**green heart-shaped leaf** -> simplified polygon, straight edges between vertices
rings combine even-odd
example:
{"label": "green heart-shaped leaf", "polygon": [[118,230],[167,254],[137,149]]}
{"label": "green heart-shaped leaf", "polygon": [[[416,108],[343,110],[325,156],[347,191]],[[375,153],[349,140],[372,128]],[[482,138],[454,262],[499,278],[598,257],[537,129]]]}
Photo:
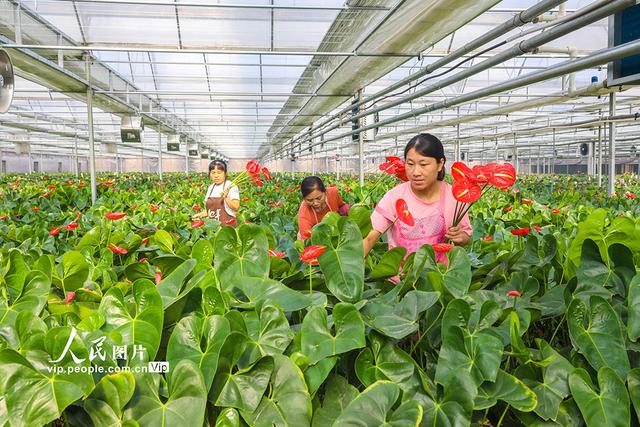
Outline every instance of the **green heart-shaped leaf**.
{"label": "green heart-shaped leaf", "polygon": [[598,372],[599,393],[595,391],[589,374],[583,369],[577,369],[569,376],[569,383],[572,394],[581,412],[588,427],[604,426],[613,427],[625,427],[630,425],[630,406],[629,397],[624,383],[613,369],[604,365]]}
{"label": "green heart-shaped leaf", "polygon": [[630,367],[623,336],[620,321],[617,314],[605,299],[593,295],[590,299],[590,308],[588,318],[585,304],[580,300],[574,299],[568,308],[567,317],[570,337],[573,344],[586,358],[594,369],[599,370],[602,366],[607,366],[615,370],[621,378],[626,378]]}
{"label": "green heart-shaped leaf", "polygon": [[314,307],[307,314],[303,320],[301,331],[301,342],[302,352],[309,358],[309,362],[313,364],[325,358],[365,346],[364,324],[357,310],[351,303],[338,303],[333,309],[333,321],[335,325],[335,336],[331,333],[327,319],[327,313],[323,307]]}

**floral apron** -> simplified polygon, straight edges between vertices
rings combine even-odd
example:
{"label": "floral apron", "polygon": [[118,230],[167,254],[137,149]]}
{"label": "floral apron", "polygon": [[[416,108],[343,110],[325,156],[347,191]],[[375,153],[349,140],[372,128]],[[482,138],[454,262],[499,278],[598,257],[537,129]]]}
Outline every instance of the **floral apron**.
{"label": "floral apron", "polygon": [[[209,218],[218,220],[221,224],[221,226],[231,226],[235,228],[237,225],[237,221],[231,221],[236,219],[234,216],[228,214],[225,208],[224,201],[224,197],[208,197],[206,203],[206,207],[207,213]],[[223,188],[224,191],[224,185]]]}

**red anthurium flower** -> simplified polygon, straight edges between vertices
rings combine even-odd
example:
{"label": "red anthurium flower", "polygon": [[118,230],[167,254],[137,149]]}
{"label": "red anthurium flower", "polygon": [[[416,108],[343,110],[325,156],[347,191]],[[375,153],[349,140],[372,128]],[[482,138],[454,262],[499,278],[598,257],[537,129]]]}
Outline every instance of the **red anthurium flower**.
{"label": "red anthurium flower", "polygon": [[105,181],[107,182],[103,182],[101,185],[105,187],[108,187],[112,185],[114,183],[110,181]]}
{"label": "red anthurium flower", "polygon": [[37,207],[33,207],[32,210],[31,208],[32,212],[36,212],[41,210],[40,208],[36,206]]}
{"label": "red anthurium flower", "polygon": [[66,304],[69,305],[74,298],[76,294],[77,293],[70,291],[72,292],[67,292],[65,299]]}
{"label": "red anthurium flower", "polygon": [[555,208],[553,209],[552,209],[551,213],[554,214],[560,214],[560,210],[556,208]]}
{"label": "red anthurium flower", "polygon": [[492,236],[490,235],[488,235],[483,238],[484,241],[488,241],[489,242],[493,240]]}
{"label": "red anthurium flower", "polygon": [[253,184],[259,187],[262,187],[263,186],[263,182],[259,179],[255,179],[253,182]]}
{"label": "red anthurium flower", "polygon": [[67,231],[71,231],[78,227],[79,225],[76,223],[73,222],[67,225],[63,225],[62,228],[66,229]]}
{"label": "red anthurium flower", "polygon": [[196,183],[192,185],[195,187],[200,187],[204,184],[200,183]]}
{"label": "red anthurium flower", "polygon": [[396,214],[399,219],[406,224],[410,226],[414,226],[415,224],[414,218],[408,209],[408,207],[404,199],[398,199],[395,204],[396,210]]}
{"label": "red anthurium flower", "polygon": [[451,167],[451,172],[454,180],[462,180],[466,179],[470,181],[475,183],[477,177],[475,173],[467,165],[462,162],[455,162]]}
{"label": "red anthurium flower", "polygon": [[225,224],[230,225],[232,225],[236,223],[237,222],[236,218],[232,218],[230,219],[225,221]]}
{"label": "red anthurium flower", "polygon": [[267,201],[267,204],[272,205],[275,203],[272,201]]}
{"label": "red anthurium flower", "polygon": [[259,163],[255,160],[250,160],[246,165],[246,169],[250,175],[260,174],[260,167]]}
{"label": "red anthurium flower", "polygon": [[155,204],[151,204],[150,208],[149,208],[151,212],[156,212],[159,208],[159,206]]}
{"label": "red anthurium flower", "polygon": [[529,226],[524,228],[518,229],[512,229],[510,233],[516,236],[525,236],[529,234],[530,230]]}
{"label": "red anthurium flower", "polygon": [[400,162],[403,160],[399,157],[395,156],[386,156],[386,160],[389,162]]}
{"label": "red anthurium flower", "polygon": [[202,206],[196,205],[195,205],[191,208],[197,212],[200,212],[202,208],[200,207]]}
{"label": "red anthurium flower", "polygon": [[158,285],[162,280],[162,271],[158,269],[155,272],[155,284]]}
{"label": "red anthurium flower", "polygon": [[520,297],[521,295],[521,293],[517,291],[514,290],[512,291],[507,292],[507,296],[514,297]]}
{"label": "red anthurium flower", "polygon": [[533,225],[533,228],[537,231],[541,231],[542,229],[541,227],[537,225]]}
{"label": "red anthurium flower", "polygon": [[197,220],[199,221],[195,221],[191,222],[191,227],[193,228],[197,228],[202,226],[206,223],[202,220]]}
{"label": "red anthurium flower", "polygon": [[533,204],[533,200],[525,198],[522,198],[521,201],[521,203],[526,204]]}
{"label": "red anthurium flower", "polygon": [[55,235],[59,234],[61,229],[59,227],[56,227],[52,228],[49,232],[50,235]]}
{"label": "red anthurium flower", "polygon": [[295,185],[294,187],[295,189],[299,189],[300,187],[300,185]]}
{"label": "red anthurium flower", "polygon": [[446,253],[452,250],[453,249],[453,245],[445,243],[435,243],[437,244],[432,244],[432,246],[435,252],[440,253]]}
{"label": "red anthurium flower", "polygon": [[636,197],[635,193],[627,191],[626,193],[625,191],[625,197],[627,197],[629,199],[635,199]]}
{"label": "red anthurium flower", "polygon": [[140,258],[139,261],[140,263],[144,263],[144,262],[148,261],[148,258],[144,257],[142,258]]}
{"label": "red anthurium flower", "polygon": [[4,216],[0,216],[0,220],[4,220],[9,219],[9,216],[7,215],[2,215]]}
{"label": "red anthurium flower", "polygon": [[105,214],[105,218],[106,218],[110,220],[118,220],[123,218],[127,215],[123,212],[113,212]]}
{"label": "red anthurium flower", "polygon": [[345,192],[349,192],[352,191],[352,188],[348,187],[345,187],[344,190]]}
{"label": "red anthurium flower", "polygon": [[243,197],[243,201],[246,202],[247,202],[251,199],[248,197]]}
{"label": "red anthurium flower", "polygon": [[269,249],[268,252],[269,256],[272,257],[276,257],[281,258],[285,257],[285,253],[278,251],[274,249]]}
{"label": "red anthurium flower", "polygon": [[407,178],[404,162],[402,162],[402,165],[396,165],[396,169],[395,176],[399,179],[405,182],[409,181],[408,176]]}
{"label": "red anthurium flower", "polygon": [[300,256],[300,260],[307,264],[314,265],[318,265],[318,257],[322,255],[325,250],[325,246],[317,245],[313,245],[305,248]]}
{"label": "red anthurium flower", "polygon": [[482,165],[477,165],[472,167],[472,171],[475,176],[475,180],[474,182],[479,185],[483,185],[487,184],[488,180],[488,175],[489,175],[486,171],[486,166]]}
{"label": "red anthurium flower", "polygon": [[503,164],[496,164],[491,167],[489,176],[488,177],[489,182],[493,185],[500,188],[506,188],[510,187],[515,183],[516,179],[516,174],[514,166],[508,163]]}
{"label": "red anthurium flower", "polygon": [[119,254],[124,255],[128,253],[127,249],[120,247],[117,246],[113,244],[109,244],[108,248],[111,252]]}
{"label": "red anthurium flower", "polygon": [[513,206],[508,206],[504,208],[503,211],[506,212],[510,212],[513,208]]}
{"label": "red anthurium flower", "polygon": [[262,173],[265,179],[268,180],[272,180],[272,176],[271,176],[270,172],[267,167],[263,167],[262,169]]}
{"label": "red anthurium flower", "polygon": [[55,185],[48,185],[47,188],[51,189],[55,189],[58,187]]}
{"label": "red anthurium flower", "polygon": [[149,237],[146,237],[142,239],[141,242],[142,245],[146,245],[148,243],[149,239]]}
{"label": "red anthurium flower", "polygon": [[460,202],[465,203],[472,203],[476,201],[481,197],[482,193],[482,188],[470,181],[464,177],[455,180],[452,186],[452,192],[455,199]]}
{"label": "red anthurium flower", "polygon": [[379,165],[379,169],[384,172],[390,174],[395,174],[396,170],[396,165],[392,162],[387,162]]}

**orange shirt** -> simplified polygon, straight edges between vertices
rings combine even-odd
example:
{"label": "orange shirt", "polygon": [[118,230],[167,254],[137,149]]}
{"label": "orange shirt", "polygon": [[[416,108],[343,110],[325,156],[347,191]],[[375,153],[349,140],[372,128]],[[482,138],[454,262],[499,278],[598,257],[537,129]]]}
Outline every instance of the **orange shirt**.
{"label": "orange shirt", "polygon": [[298,213],[298,227],[299,225],[298,239],[307,238],[311,236],[311,229],[322,220],[327,213],[331,211],[338,212],[338,209],[346,203],[341,198],[336,187],[326,187],[326,206],[325,210],[319,213],[315,212],[304,200],[301,204]]}

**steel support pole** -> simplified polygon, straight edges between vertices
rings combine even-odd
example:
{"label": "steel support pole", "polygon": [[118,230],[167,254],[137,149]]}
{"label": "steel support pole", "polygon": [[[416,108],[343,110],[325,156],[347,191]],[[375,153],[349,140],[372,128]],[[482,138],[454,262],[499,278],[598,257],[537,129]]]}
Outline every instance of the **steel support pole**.
{"label": "steel support pole", "polygon": [[517,174],[519,171],[519,162],[518,157],[517,144],[516,133],[513,133],[513,161],[516,172]]}
{"label": "steel support pole", "polygon": [[28,173],[31,174],[33,173],[33,164],[31,147],[31,143],[32,142],[28,141]]}
{"label": "steel support pole", "polygon": [[603,159],[602,152],[602,125],[598,125],[598,156],[597,167],[598,183],[598,187],[601,188],[602,186],[602,163]]}
{"label": "steel support pole", "polygon": [[[358,167],[359,181],[360,187],[364,187],[364,132],[358,132]],[[363,92],[361,88],[357,93],[356,98],[358,103],[361,101]],[[360,118],[358,121],[361,122]]]}
{"label": "steel support pole", "polygon": [[[456,140],[454,150],[454,157],[456,162],[457,162],[461,161],[460,144],[460,126],[459,122],[456,126]],[[460,116],[460,107],[456,108],[458,119]]]}
{"label": "steel support pole", "polygon": [[312,175],[314,175],[316,174],[315,155],[315,147],[311,147],[311,156],[312,168],[311,166],[312,171]]}
{"label": "steel support pole", "polygon": [[557,129],[553,128],[552,133],[552,151],[553,149],[552,155],[550,159],[549,165],[551,174],[555,174],[555,164],[556,152],[555,148],[556,138],[556,130]]}
{"label": "steel support pole", "polygon": [[73,170],[76,178],[80,177],[79,176],[78,157],[78,140],[77,135],[74,139],[74,151],[73,162],[74,162],[73,166]]}
{"label": "steel support pole", "polygon": [[158,166],[159,178],[161,182],[163,179],[163,166],[162,145],[162,135],[159,131],[158,134]]}
{"label": "steel support pole", "polygon": [[[615,151],[616,139],[616,128],[615,121],[610,120],[609,125],[609,168],[608,189],[608,193],[612,195],[615,191],[615,183],[616,161]],[[609,97],[609,115],[614,116],[616,112],[616,93],[612,92]]]}
{"label": "steel support pole", "polygon": [[14,4],[14,37],[15,41],[17,44],[21,44],[22,42],[21,16],[21,7],[19,3],[15,3],[17,4]]}
{"label": "steel support pole", "polygon": [[89,166],[91,185],[91,196],[92,204],[94,204],[97,198],[96,179],[95,157],[94,140],[93,111],[93,91],[91,85],[91,58],[89,54],[85,54],[85,67],[88,85],[87,90],[87,102],[88,124],[89,161]]}

